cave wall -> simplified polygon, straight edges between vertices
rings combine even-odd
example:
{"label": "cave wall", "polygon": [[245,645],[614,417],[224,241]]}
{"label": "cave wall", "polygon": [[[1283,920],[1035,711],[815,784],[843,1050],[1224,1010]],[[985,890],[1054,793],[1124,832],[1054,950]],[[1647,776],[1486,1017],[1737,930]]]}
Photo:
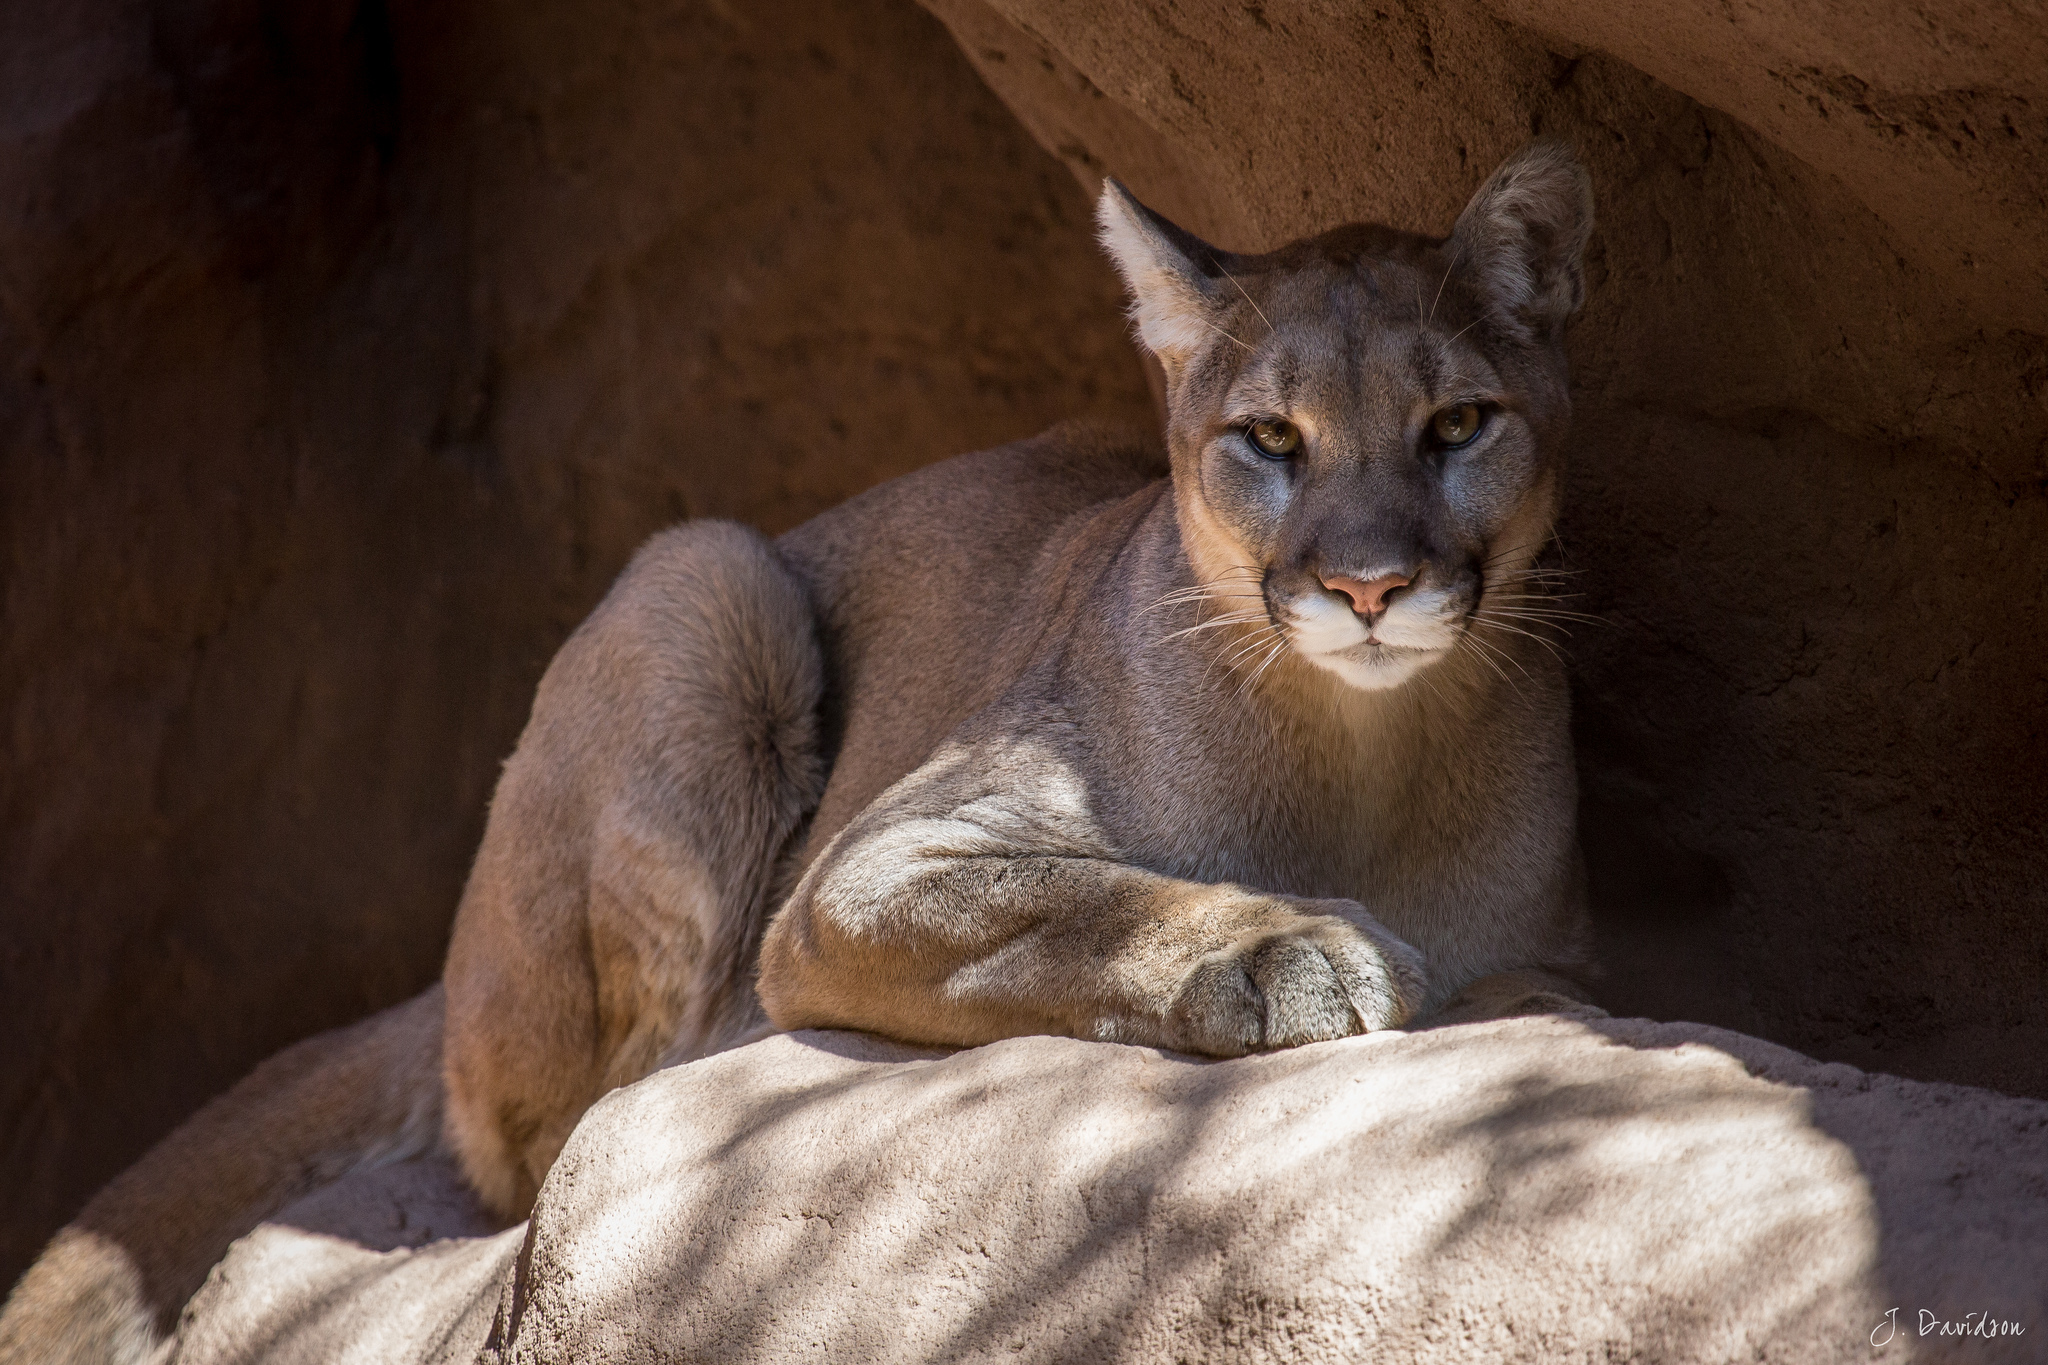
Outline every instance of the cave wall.
{"label": "cave wall", "polygon": [[732,516],[780,530],[880,479],[1086,411],[1145,418],[1151,401],[1117,315],[1117,283],[1087,240],[1088,200],[985,89],[935,20],[905,0],[749,0],[749,4],[54,1],[0,7],[0,1006],[0,1284],[98,1186],[192,1108],[284,1043],[406,997],[434,978],[492,785],[546,661],[645,535],[685,515]]}
{"label": "cave wall", "polygon": [[1571,336],[1576,422],[1560,550],[1590,624],[1570,637],[1586,848],[1611,1010],[1718,1023],[1868,1068],[2048,1095],[2048,392],[2048,37],[2032,8],[1811,0],[1757,7],[1605,0],[1270,0],[1101,5],[1076,0],[925,0],[1024,124],[1088,186],[1113,173],[1166,214],[1223,246],[1254,251],[1355,218],[1440,234],[1490,167],[1534,134],[1568,138],[1592,170],[1601,223],[1590,249],[1590,299]]}

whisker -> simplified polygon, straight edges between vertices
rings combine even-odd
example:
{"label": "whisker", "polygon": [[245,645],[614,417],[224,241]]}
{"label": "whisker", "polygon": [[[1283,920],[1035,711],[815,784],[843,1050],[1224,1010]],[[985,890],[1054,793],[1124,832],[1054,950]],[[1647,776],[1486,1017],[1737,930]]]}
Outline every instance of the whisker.
{"label": "whisker", "polygon": [[1442,293],[1447,285],[1449,276],[1454,270],[1459,256],[1462,251],[1462,242],[1453,253],[1447,266],[1435,297],[1432,302],[1428,319],[1424,320],[1426,326],[1433,322],[1434,313],[1440,301]]}
{"label": "whisker", "polygon": [[1536,607],[1570,601],[1585,600],[1586,594],[1579,593],[1556,593],[1549,591],[1541,584],[1528,585],[1518,584],[1507,584],[1483,595],[1487,601],[1500,600],[1515,604]]}
{"label": "whisker", "polygon": [[1240,687],[1238,695],[1241,698],[1249,693],[1262,677],[1274,664],[1286,649],[1287,641],[1284,636],[1276,640],[1260,662],[1255,671],[1248,676]]}
{"label": "whisker", "polygon": [[1498,647],[1483,640],[1475,633],[1467,632],[1460,638],[1470,641],[1483,652],[1478,656],[1490,663],[1504,681],[1518,690],[1518,686],[1493,660],[1491,656],[1497,656],[1511,664],[1526,678],[1530,677],[1519,661]]}
{"label": "whisker", "polygon": [[1246,624],[1265,618],[1264,611],[1246,611],[1228,614],[1175,631],[1160,638],[1163,643],[1202,632],[1234,625]]}
{"label": "whisker", "polygon": [[1216,646],[1218,651],[1212,658],[1212,662],[1223,662],[1228,668],[1230,660],[1247,651],[1259,647],[1275,628],[1269,620],[1265,625],[1246,632],[1244,636],[1236,640],[1221,642]]}
{"label": "whisker", "polygon": [[[1569,619],[1580,619],[1588,621],[1603,621],[1607,618],[1582,611],[1551,605],[1553,599],[1540,595],[1532,594],[1510,597],[1503,595],[1501,599],[1506,608],[1539,615],[1557,616]],[[1483,605],[1492,606],[1491,601]]]}
{"label": "whisker", "polygon": [[1226,577],[1217,580],[1190,585],[1170,591],[1162,596],[1159,600],[1164,601],[1208,595],[1227,587],[1241,588],[1249,586],[1248,582]]}
{"label": "whisker", "polygon": [[1562,664],[1566,658],[1553,642],[1531,631],[1479,613],[1475,615],[1474,620],[1491,628],[1509,631],[1534,640],[1553,655]]}
{"label": "whisker", "polygon": [[1202,317],[1198,314],[1191,314],[1204,326],[1235,343],[1248,351],[1256,349],[1219,326]]}
{"label": "whisker", "polygon": [[1233,565],[1221,572],[1215,580],[1198,582],[1168,591],[1144,610],[1148,613],[1161,607],[1187,602],[1262,597],[1262,592],[1231,592],[1225,588],[1249,588],[1253,581],[1263,581],[1263,572],[1253,566]]}
{"label": "whisker", "polygon": [[1146,613],[1163,608],[1189,604],[1215,601],[1244,600],[1248,601],[1263,600],[1263,595],[1259,593],[1208,593],[1161,599],[1145,609]]}
{"label": "whisker", "polygon": [[[1474,657],[1478,658],[1497,674],[1506,685],[1514,686],[1512,681],[1502,669],[1485,652],[1475,652]],[[1476,647],[1477,641],[1475,636],[1468,632],[1461,638],[1461,642],[1471,641]]]}
{"label": "whisker", "polygon": [[1414,675],[1415,680],[1427,686],[1431,694],[1435,699],[1448,705],[1450,702],[1444,691],[1438,687],[1436,681],[1431,677],[1429,669],[1425,669]]}
{"label": "whisker", "polygon": [[1478,644],[1504,659],[1519,671],[1523,673],[1524,677],[1529,677],[1526,670],[1514,656],[1497,644],[1482,640],[1474,640]]}
{"label": "whisker", "polygon": [[1284,641],[1285,633],[1278,627],[1270,624],[1265,628],[1251,634],[1247,640],[1241,642],[1233,649],[1228,657],[1227,670],[1233,670],[1248,658],[1252,657],[1272,639],[1277,636]]}
{"label": "whisker", "polygon": [[[1531,609],[1543,609],[1557,603],[1584,599],[1587,594],[1551,592],[1544,584],[1502,584],[1492,590],[1481,592],[1482,601],[1500,600]],[[1578,610],[1574,608],[1556,607],[1557,610]]]}
{"label": "whisker", "polygon": [[1561,579],[1583,576],[1585,571],[1555,567],[1531,567],[1520,569],[1499,569],[1496,575],[1506,581],[1516,581],[1524,579]]}
{"label": "whisker", "polygon": [[1483,609],[1522,619],[1545,621],[1572,621],[1587,624],[1609,625],[1614,624],[1606,618],[1575,611],[1542,608],[1526,601],[1519,601],[1515,607],[1488,605]]}
{"label": "whisker", "polygon": [[1263,634],[1249,649],[1241,649],[1234,658],[1228,673],[1255,666],[1254,659],[1264,659],[1281,640],[1271,634]]}
{"label": "whisker", "polygon": [[1540,552],[1546,542],[1537,542],[1533,543],[1524,543],[1502,549],[1482,561],[1482,569],[1490,567],[1510,557],[1532,550]]}
{"label": "whisker", "polygon": [[1217,267],[1236,288],[1251,306],[1268,328],[1269,336],[1275,330],[1261,308],[1238,281],[1217,261]]}
{"label": "whisker", "polygon": [[[1272,627],[1251,634],[1248,639],[1239,643],[1224,661],[1224,676],[1226,681],[1261,650],[1273,644],[1285,644],[1286,638],[1285,633]],[[1205,682],[1212,672],[1218,660],[1212,659],[1210,667],[1204,674]]]}
{"label": "whisker", "polygon": [[[1262,577],[1262,570],[1255,566],[1245,565],[1229,565],[1219,573],[1219,579],[1225,579],[1236,576]],[[1206,586],[1208,581],[1203,580],[1189,586],[1196,588]],[[1189,590],[1185,587],[1179,591]]]}
{"label": "whisker", "polygon": [[[1522,617],[1516,618],[1525,622],[1529,626],[1557,631],[1561,637],[1569,638],[1573,635],[1569,628],[1552,622],[1538,620],[1533,618]],[[1498,624],[1507,629],[1515,629],[1510,619],[1483,611],[1474,613],[1473,619]]]}
{"label": "whisker", "polygon": [[1256,598],[1263,595],[1257,592],[1225,592],[1215,587],[1201,590],[1186,590],[1161,597],[1153,605],[1161,606],[1225,598]]}
{"label": "whisker", "polygon": [[1265,640],[1259,649],[1238,660],[1226,674],[1226,679],[1243,671],[1235,696],[1241,698],[1249,693],[1256,681],[1289,646],[1289,641],[1284,634]]}

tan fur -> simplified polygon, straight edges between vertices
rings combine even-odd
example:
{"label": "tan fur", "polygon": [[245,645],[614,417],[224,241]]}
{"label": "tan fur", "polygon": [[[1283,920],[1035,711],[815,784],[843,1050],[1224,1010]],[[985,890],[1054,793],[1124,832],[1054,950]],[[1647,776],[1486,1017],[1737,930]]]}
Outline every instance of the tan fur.
{"label": "tan fur", "polygon": [[[777,1027],[845,1026],[953,1046],[1043,1030],[1223,1055],[1398,1025],[1434,1008],[1466,1018],[1570,1002],[1585,942],[1563,672],[1544,647],[1536,561],[1554,517],[1567,406],[1558,336],[1581,291],[1577,260],[1591,222],[1582,171],[1558,148],[1536,146],[1501,168],[1444,240],[1348,228],[1261,258],[1218,252],[1107,187],[1103,239],[1134,290],[1134,320],[1168,376],[1167,463],[1148,441],[1079,427],[938,465],[865,494],[771,544],[735,525],[694,523],[651,541],[551,665],[499,790],[458,916],[440,993],[280,1055],[108,1187],[26,1276],[0,1318],[0,1361],[138,1359],[229,1240],[309,1180],[418,1125],[446,1096],[445,1137],[484,1199],[508,1217],[522,1216],[579,1115],[609,1088]],[[1470,398],[1488,403],[1491,424],[1467,458],[1422,445],[1432,411]],[[1382,617],[1358,617],[1323,578],[1410,577]],[[1284,417],[1305,434],[1300,457],[1282,466],[1246,447],[1246,422]]]}
{"label": "tan fur", "polygon": [[760,534],[728,523],[698,523],[659,535],[639,553],[602,604],[562,648],[541,682],[530,722],[500,781],[481,848],[457,915],[444,977],[449,1003],[446,1075],[450,1142],[486,1202],[510,1216],[522,1216],[578,1117],[599,1096],[656,1068],[726,1047],[763,1024],[750,985],[778,859],[816,801],[823,780],[816,737],[822,670],[809,606]]}

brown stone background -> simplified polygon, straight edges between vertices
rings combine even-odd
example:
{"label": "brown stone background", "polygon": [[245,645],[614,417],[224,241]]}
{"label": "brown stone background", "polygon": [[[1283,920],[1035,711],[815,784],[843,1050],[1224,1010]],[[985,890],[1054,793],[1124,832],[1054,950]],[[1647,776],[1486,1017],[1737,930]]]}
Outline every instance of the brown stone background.
{"label": "brown stone background", "polygon": [[1574,635],[1588,852],[1615,1010],[1707,1020],[1878,1069],[2048,1095],[2048,782],[2048,553],[2048,34],[2024,6],[1797,0],[1751,10],[1692,0],[1373,0],[1348,6],[1292,0],[931,0],[954,36],[906,0],[20,0],[0,18],[0,1034],[0,1280],[99,1183],[213,1091],[282,1043],[404,997],[432,978],[491,783],[547,657],[644,535],[681,515],[734,515],[777,530],[880,478],[1083,411],[1141,416],[1149,406],[1077,188],[1108,170],[1194,229],[1244,249],[1359,216],[1440,232],[1486,169],[1534,131],[1568,136],[1589,160],[1601,204],[1590,304],[1573,337],[1580,419],[1563,553],[1601,626]]}

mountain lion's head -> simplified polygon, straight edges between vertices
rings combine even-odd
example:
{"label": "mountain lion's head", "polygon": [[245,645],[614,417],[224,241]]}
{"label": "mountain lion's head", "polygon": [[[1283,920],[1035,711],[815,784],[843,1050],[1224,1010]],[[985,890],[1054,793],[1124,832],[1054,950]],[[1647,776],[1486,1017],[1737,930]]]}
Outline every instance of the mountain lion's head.
{"label": "mountain lion's head", "polygon": [[1454,649],[1492,605],[1515,598],[1552,527],[1568,404],[1561,329],[1583,298],[1581,256],[1593,222],[1588,178],[1567,149],[1539,142],[1514,155],[1478,191],[1444,240],[1373,226],[1342,227],[1265,255],[1245,256],[1214,248],[1149,210],[1112,180],[1099,199],[1100,235],[1131,289],[1137,333],[1165,370],[1175,493],[1183,540],[1203,594],[1274,630],[1304,657],[1361,689],[1393,688]]}

